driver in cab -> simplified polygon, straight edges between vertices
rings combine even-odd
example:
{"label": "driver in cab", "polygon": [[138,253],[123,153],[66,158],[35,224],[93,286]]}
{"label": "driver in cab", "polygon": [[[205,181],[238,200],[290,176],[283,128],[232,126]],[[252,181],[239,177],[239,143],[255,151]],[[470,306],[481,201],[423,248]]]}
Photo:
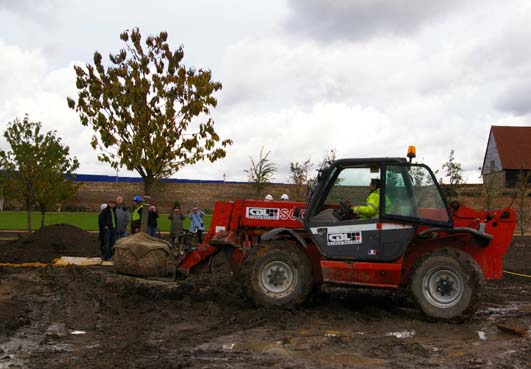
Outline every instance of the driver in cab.
{"label": "driver in cab", "polygon": [[[380,179],[372,178],[369,187],[370,191],[366,201],[366,205],[358,205],[351,207],[355,217],[361,219],[367,219],[376,217],[379,215],[380,195],[380,189],[381,183]],[[390,203],[389,198],[385,201]],[[386,204],[387,206],[391,204]]]}

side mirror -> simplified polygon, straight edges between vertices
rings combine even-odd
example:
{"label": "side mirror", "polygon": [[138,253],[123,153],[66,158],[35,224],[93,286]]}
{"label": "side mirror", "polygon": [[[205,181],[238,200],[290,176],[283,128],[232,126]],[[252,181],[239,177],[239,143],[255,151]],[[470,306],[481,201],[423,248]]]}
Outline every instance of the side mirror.
{"label": "side mirror", "polygon": [[459,211],[458,210],[460,206],[460,205],[459,201],[455,200],[453,200],[450,204],[449,206],[455,211]]}

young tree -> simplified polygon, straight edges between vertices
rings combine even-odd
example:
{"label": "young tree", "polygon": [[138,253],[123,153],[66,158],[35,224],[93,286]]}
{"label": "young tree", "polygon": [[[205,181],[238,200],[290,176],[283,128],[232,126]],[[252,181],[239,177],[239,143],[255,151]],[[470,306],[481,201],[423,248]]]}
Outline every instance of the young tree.
{"label": "young tree", "polygon": [[57,137],[55,131],[41,132],[42,126],[40,122],[30,122],[27,114],[22,121],[16,119],[8,125],[4,135],[12,151],[0,151],[0,163],[4,170],[4,176],[3,181],[8,193],[16,200],[22,203],[27,213],[28,230],[32,231],[32,221],[31,212],[34,206],[38,204],[44,219],[45,212],[51,205],[55,205],[59,199],[71,196],[75,193],[71,180],[73,173],[79,166],[77,159],[69,157],[69,147],[62,144],[61,139]]}
{"label": "young tree", "polygon": [[495,174],[483,175],[481,166],[477,169],[480,171],[480,177],[482,180],[482,195],[484,202],[484,208],[487,210],[492,210],[495,206],[495,201],[500,195],[503,187],[501,178]]}
{"label": "young tree", "polygon": [[273,178],[274,173],[277,171],[276,165],[269,160],[270,150],[264,156],[263,152],[264,148],[262,147],[260,151],[259,158],[255,163],[254,158],[250,157],[251,164],[249,169],[244,170],[245,173],[247,173],[249,182],[254,183],[256,191],[257,196],[260,197],[263,190],[266,184],[270,182]]}
{"label": "young tree", "polygon": [[[430,180],[430,178],[428,178],[428,172],[426,171],[421,167],[417,167],[413,166],[409,171],[410,174],[413,182],[413,185],[418,186],[425,186]],[[433,174],[437,175],[437,171]]]}
{"label": "young tree", "polygon": [[289,181],[295,185],[295,199],[299,200],[303,200],[308,185],[310,180],[309,173],[310,170],[313,165],[309,159],[302,163],[296,162],[290,162],[290,170],[291,174],[289,180]]}
{"label": "young tree", "polygon": [[448,180],[450,185],[456,185],[464,183],[464,180],[462,176],[463,172],[462,167],[460,163],[456,162],[454,155],[454,151],[453,148],[450,152],[448,162],[444,163],[442,167],[445,177],[449,179]]}
{"label": "young tree", "polygon": [[[4,211],[5,194],[6,191],[4,181],[4,174],[5,170],[3,167],[2,161],[0,157],[0,212]],[[2,151],[0,148],[0,152]]]}
{"label": "young tree", "polygon": [[335,148],[332,148],[326,152],[318,166],[319,170],[321,170],[327,166],[332,162],[336,160],[336,155],[337,153]]}
{"label": "young tree", "polygon": [[[74,198],[79,187],[80,186],[72,181],[75,177],[73,173],[78,167],[77,159],[68,159],[68,147],[64,145],[63,149],[66,149],[66,156],[62,156],[66,159],[63,164],[63,168],[64,172],[54,171],[50,171],[43,173],[43,177],[41,178],[39,188],[35,198],[35,205],[41,214],[41,227],[45,227],[45,217],[47,212],[54,208],[61,206],[64,202]],[[61,150],[57,150],[57,154],[62,155]]]}
{"label": "young tree", "polygon": [[313,175],[314,176],[310,175],[308,181],[308,185],[310,188],[314,186],[312,185],[317,182],[317,174],[321,171],[326,167],[332,162],[336,160],[336,150],[337,149],[333,148],[327,151],[326,151],[323,157],[317,166],[317,171],[318,173]]}
{"label": "young tree", "polygon": [[448,183],[446,187],[446,193],[449,198],[456,197],[458,193],[457,190],[457,186],[464,183],[462,167],[460,163],[456,162],[454,155],[454,151],[453,148],[450,152],[448,161],[442,165],[442,169],[444,176],[448,179]]}
{"label": "young tree", "polygon": [[517,223],[522,237],[525,233],[525,232],[529,218],[529,212],[528,205],[526,202],[526,197],[528,197],[528,192],[531,187],[530,183],[531,179],[531,172],[522,170],[521,169],[519,175],[518,173],[515,187],[516,191],[517,217]]}
{"label": "young tree", "polygon": [[214,128],[214,123],[209,111],[218,104],[212,93],[222,89],[221,83],[212,81],[210,70],[188,68],[182,64],[184,53],[182,46],[172,51],[167,41],[168,35],[165,31],[147,38],[143,44],[139,28],[122,32],[120,37],[126,46],[117,53],[109,55],[110,66],[105,65],[99,52],[94,52],[94,65],[87,64],[85,68],[78,66],[74,67],[77,76],[76,85],[79,91],[77,102],[71,98],[67,99],[69,107],[77,111],[84,126],[91,126],[95,132],[91,144],[93,148],[100,150],[99,160],[108,163],[115,169],[122,167],[137,171],[144,180],[144,194],[150,195],[153,184],[159,179],[170,176],[184,166],[206,159],[213,162],[226,156],[225,148],[233,142],[229,139],[221,140]]}

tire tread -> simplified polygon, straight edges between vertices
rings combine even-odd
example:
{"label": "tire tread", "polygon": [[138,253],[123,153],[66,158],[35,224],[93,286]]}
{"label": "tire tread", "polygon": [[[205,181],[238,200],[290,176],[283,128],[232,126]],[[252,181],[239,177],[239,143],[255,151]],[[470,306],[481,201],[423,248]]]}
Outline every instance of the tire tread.
{"label": "tire tread", "polygon": [[[240,284],[244,296],[248,301],[257,306],[269,307],[273,306],[290,308],[301,304],[306,301],[312,290],[313,286],[313,279],[311,265],[307,257],[304,252],[294,245],[286,245],[286,241],[278,240],[273,240],[264,242],[257,246],[252,247],[243,263],[240,275]],[[291,256],[293,259],[298,261],[298,271],[302,276],[303,284],[301,289],[301,293],[289,299],[275,301],[262,296],[258,290],[255,273],[256,265],[264,255],[275,251],[279,251]]]}
{"label": "tire tread", "polygon": [[[461,322],[470,318],[478,309],[481,299],[485,282],[484,281],[483,274],[478,264],[466,253],[460,250],[449,248],[438,249],[426,254],[416,262],[411,270],[408,289],[412,292],[416,304],[428,319],[457,322]],[[415,293],[414,284],[418,276],[416,275],[420,268],[427,260],[437,256],[449,257],[455,260],[463,270],[465,278],[465,284],[471,288],[471,293],[470,300],[466,307],[461,311],[450,317],[436,314],[436,307],[433,308],[435,312],[425,311],[431,309],[425,309],[419,301]]]}

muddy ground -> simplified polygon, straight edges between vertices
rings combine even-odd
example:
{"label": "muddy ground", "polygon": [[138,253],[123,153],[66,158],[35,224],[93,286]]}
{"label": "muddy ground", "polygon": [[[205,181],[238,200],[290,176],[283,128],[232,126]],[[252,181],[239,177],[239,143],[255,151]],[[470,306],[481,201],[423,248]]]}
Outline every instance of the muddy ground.
{"label": "muddy ground", "polygon": [[[439,323],[426,321],[404,293],[361,289],[328,288],[317,301],[293,310],[257,309],[246,304],[221,261],[217,261],[213,274],[198,274],[174,283],[167,280],[142,279],[118,275],[109,267],[0,268],[0,368],[260,368],[411,368],[428,367],[451,368],[531,368],[531,339],[524,334],[531,328],[531,279],[506,274],[502,280],[488,283],[480,310],[472,319],[462,324]],[[505,262],[505,269],[531,274],[531,243],[529,237],[516,240]],[[521,329],[524,336],[499,330],[498,323]]]}

